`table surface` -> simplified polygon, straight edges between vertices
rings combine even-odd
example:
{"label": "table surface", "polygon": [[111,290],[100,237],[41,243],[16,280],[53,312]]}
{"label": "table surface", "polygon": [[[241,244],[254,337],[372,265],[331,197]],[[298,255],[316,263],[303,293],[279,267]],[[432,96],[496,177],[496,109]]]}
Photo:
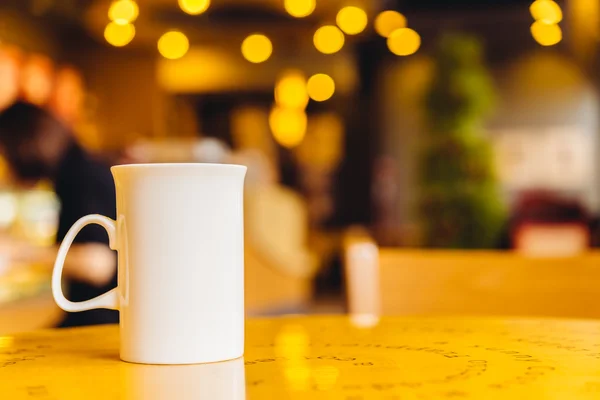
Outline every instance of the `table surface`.
{"label": "table surface", "polygon": [[246,328],[246,353],[244,358],[222,363],[188,366],[158,366],[129,364],[118,360],[118,326],[109,326],[62,330],[48,330],[0,338],[0,394],[2,399],[42,399],[46,400],[97,399],[340,399],[351,400],[374,399],[579,399],[600,399],[600,321],[535,319],[461,318],[384,318],[370,328],[342,316],[336,317],[292,317],[248,320]]}

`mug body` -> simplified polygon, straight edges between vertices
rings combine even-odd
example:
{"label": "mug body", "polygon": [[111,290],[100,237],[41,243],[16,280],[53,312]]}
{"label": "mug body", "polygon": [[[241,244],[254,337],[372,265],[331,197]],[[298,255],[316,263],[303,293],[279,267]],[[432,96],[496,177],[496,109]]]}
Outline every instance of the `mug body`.
{"label": "mug body", "polygon": [[143,164],[112,167],[117,192],[117,214],[118,288],[121,331],[121,357],[124,361],[152,364],[187,364],[213,362],[238,358],[243,355],[244,339],[244,302],[243,187],[246,168],[242,166],[206,164]]}

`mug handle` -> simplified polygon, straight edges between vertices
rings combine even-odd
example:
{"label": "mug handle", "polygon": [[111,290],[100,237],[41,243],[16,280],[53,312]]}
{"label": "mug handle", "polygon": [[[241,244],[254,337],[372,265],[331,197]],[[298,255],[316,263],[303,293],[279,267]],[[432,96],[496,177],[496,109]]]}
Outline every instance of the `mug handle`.
{"label": "mug handle", "polygon": [[65,260],[68,252],[76,236],[83,227],[90,224],[97,224],[103,227],[107,231],[109,238],[109,246],[112,250],[116,250],[116,221],[101,215],[92,214],[80,218],[68,231],[59,248],[53,271],[52,280],[52,290],[53,296],[58,306],[62,309],[68,312],[77,312],[100,308],[118,310],[118,296],[116,287],[105,293],[87,301],[77,302],[72,302],[65,298],[62,290],[61,279]]}

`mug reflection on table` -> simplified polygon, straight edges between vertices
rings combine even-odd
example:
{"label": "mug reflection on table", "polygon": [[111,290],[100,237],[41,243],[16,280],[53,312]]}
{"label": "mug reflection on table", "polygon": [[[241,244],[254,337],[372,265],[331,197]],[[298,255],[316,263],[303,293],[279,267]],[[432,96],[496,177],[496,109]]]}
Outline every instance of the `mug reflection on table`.
{"label": "mug reflection on table", "polygon": [[204,399],[217,400],[245,400],[245,382],[244,359],[240,358],[235,360],[224,362],[184,366],[165,366],[126,364],[121,365],[121,392],[124,400],[163,400],[167,399],[188,400]]}

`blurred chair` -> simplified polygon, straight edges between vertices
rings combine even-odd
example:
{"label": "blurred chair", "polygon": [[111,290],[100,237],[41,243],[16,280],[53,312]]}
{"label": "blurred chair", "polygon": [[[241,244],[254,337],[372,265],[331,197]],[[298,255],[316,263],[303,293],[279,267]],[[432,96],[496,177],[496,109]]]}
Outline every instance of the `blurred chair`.
{"label": "blurred chair", "polygon": [[349,311],[351,315],[486,315],[600,318],[600,253],[594,252],[585,253],[576,257],[558,258],[530,258],[511,252],[483,251],[446,251],[382,249],[376,252],[372,251],[375,245],[371,240],[350,242],[345,250],[347,260],[346,267]]}
{"label": "blurred chair", "polygon": [[523,194],[517,203],[511,219],[511,238],[512,246],[518,253],[531,257],[571,257],[581,254],[590,248],[591,242],[591,236],[588,213],[578,201],[564,198],[551,192],[541,191],[531,191]]}
{"label": "blurred chair", "polygon": [[518,230],[514,233],[513,240],[516,251],[528,257],[573,257],[585,252],[590,246],[590,230],[585,224],[580,223],[547,224],[541,223],[525,223],[520,226]]}

